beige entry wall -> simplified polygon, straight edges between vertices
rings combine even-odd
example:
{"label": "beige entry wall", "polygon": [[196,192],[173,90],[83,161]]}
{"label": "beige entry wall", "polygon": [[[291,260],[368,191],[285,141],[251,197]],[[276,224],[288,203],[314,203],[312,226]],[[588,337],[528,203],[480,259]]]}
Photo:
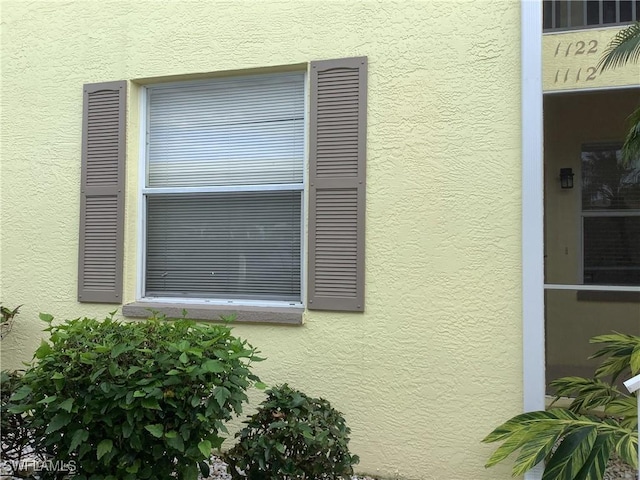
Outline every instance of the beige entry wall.
{"label": "beige entry wall", "polygon": [[553,33],[545,33],[543,37],[543,88],[545,92],[579,89],[628,86],[633,87],[639,85],[640,67],[637,63],[629,63],[622,67],[602,72],[598,67],[598,63],[602,57],[611,41],[623,27],[617,26],[613,27],[595,28]]}
{"label": "beige entry wall", "polygon": [[[627,116],[640,104],[640,88],[582,93],[547,94],[544,99],[545,223],[545,283],[550,284],[576,285],[581,283],[581,191],[580,186],[582,145],[587,144],[604,144],[621,143],[625,136]],[[615,331],[640,335],[640,302],[629,298],[629,294],[605,293],[592,294],[573,290],[547,290],[545,296],[547,381],[566,375],[591,376],[597,363],[586,359],[597,349],[588,343],[590,337]],[[560,189],[559,168],[572,168],[575,175],[574,189]]]}

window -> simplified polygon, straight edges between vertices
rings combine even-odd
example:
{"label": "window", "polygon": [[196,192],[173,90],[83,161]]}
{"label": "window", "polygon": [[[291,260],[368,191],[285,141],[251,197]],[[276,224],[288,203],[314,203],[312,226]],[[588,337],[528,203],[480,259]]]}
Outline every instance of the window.
{"label": "window", "polygon": [[543,30],[565,30],[579,28],[591,28],[619,24],[629,23],[640,19],[640,0],[544,0],[543,5]]}
{"label": "window", "polygon": [[230,301],[239,300],[255,300],[301,303],[301,264],[305,115],[304,73],[285,74],[248,76],[199,82],[154,86],[147,89],[147,126],[146,185],[143,191],[146,210],[144,297],[200,298]]}
{"label": "window", "polygon": [[366,164],[367,58],[356,57],[310,62],[307,72],[250,75],[142,87],[146,104],[142,112],[144,156],[126,159],[127,80],[85,85],[83,93],[81,209],[80,213],[78,301],[120,304],[133,299],[133,288],[128,288],[123,299],[125,188],[126,161],[142,165],[144,182],[139,191],[126,193],[142,200],[138,231],[128,229],[128,241],[139,244],[141,270],[134,300],[122,306],[126,316],[147,316],[149,307],[171,316],[180,315],[181,303],[188,303],[191,318],[218,318],[210,304],[233,304],[233,312],[245,312],[237,320],[301,323],[303,308],[289,308],[292,304],[316,310],[364,311],[364,240]]}
{"label": "window", "polygon": [[640,164],[626,165],[622,162],[619,147],[596,146],[592,147],[583,147],[581,159],[582,165],[582,228],[583,250],[583,283],[598,285],[640,285]]}

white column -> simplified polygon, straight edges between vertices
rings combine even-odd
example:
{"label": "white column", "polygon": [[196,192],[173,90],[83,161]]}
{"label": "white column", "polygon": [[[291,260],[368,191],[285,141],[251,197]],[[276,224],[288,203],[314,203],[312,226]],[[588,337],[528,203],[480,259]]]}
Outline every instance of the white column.
{"label": "white column", "polygon": [[[521,0],[521,96],[522,156],[522,239],[523,337],[523,406],[525,411],[543,410],[545,406],[545,369],[544,296],[543,223],[544,219],[543,192],[543,139],[542,94],[542,0]],[[525,474],[525,480],[541,480],[543,469],[542,463]]]}

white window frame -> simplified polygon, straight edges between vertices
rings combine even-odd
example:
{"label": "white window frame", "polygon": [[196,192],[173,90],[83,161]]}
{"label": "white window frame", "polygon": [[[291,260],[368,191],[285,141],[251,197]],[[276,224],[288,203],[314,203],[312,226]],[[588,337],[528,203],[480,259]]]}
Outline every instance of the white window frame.
{"label": "white window frame", "polygon": [[[302,182],[293,184],[220,186],[194,187],[147,187],[148,173],[148,157],[149,91],[158,85],[147,85],[140,88],[139,106],[140,118],[139,140],[138,185],[137,256],[138,257],[136,277],[136,301],[140,302],[194,305],[242,306],[253,307],[303,307],[306,303],[306,270],[308,183],[308,141],[309,119],[309,78],[308,71],[292,70],[288,72],[273,72],[274,74],[298,72],[303,73],[304,104],[303,165],[303,175]],[[300,248],[301,261],[300,270],[300,302],[241,299],[220,299],[173,297],[145,297],[146,259],[146,225],[147,221],[146,196],[154,194],[209,193],[246,192],[249,191],[301,191]],[[199,84],[216,81],[214,77],[206,80],[190,80],[161,83],[165,87]]]}

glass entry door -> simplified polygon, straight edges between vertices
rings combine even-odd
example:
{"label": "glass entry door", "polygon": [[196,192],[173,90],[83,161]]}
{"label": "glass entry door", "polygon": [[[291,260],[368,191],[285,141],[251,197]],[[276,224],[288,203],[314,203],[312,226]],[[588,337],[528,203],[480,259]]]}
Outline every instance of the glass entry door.
{"label": "glass entry door", "polygon": [[637,104],[639,89],[623,91],[611,91],[549,95],[545,97],[545,317],[546,343],[546,385],[555,378],[572,375],[591,377],[598,362],[589,358],[598,348],[588,342],[591,337],[616,331],[640,336],[640,159],[623,161],[620,149],[626,130],[625,120]]}

